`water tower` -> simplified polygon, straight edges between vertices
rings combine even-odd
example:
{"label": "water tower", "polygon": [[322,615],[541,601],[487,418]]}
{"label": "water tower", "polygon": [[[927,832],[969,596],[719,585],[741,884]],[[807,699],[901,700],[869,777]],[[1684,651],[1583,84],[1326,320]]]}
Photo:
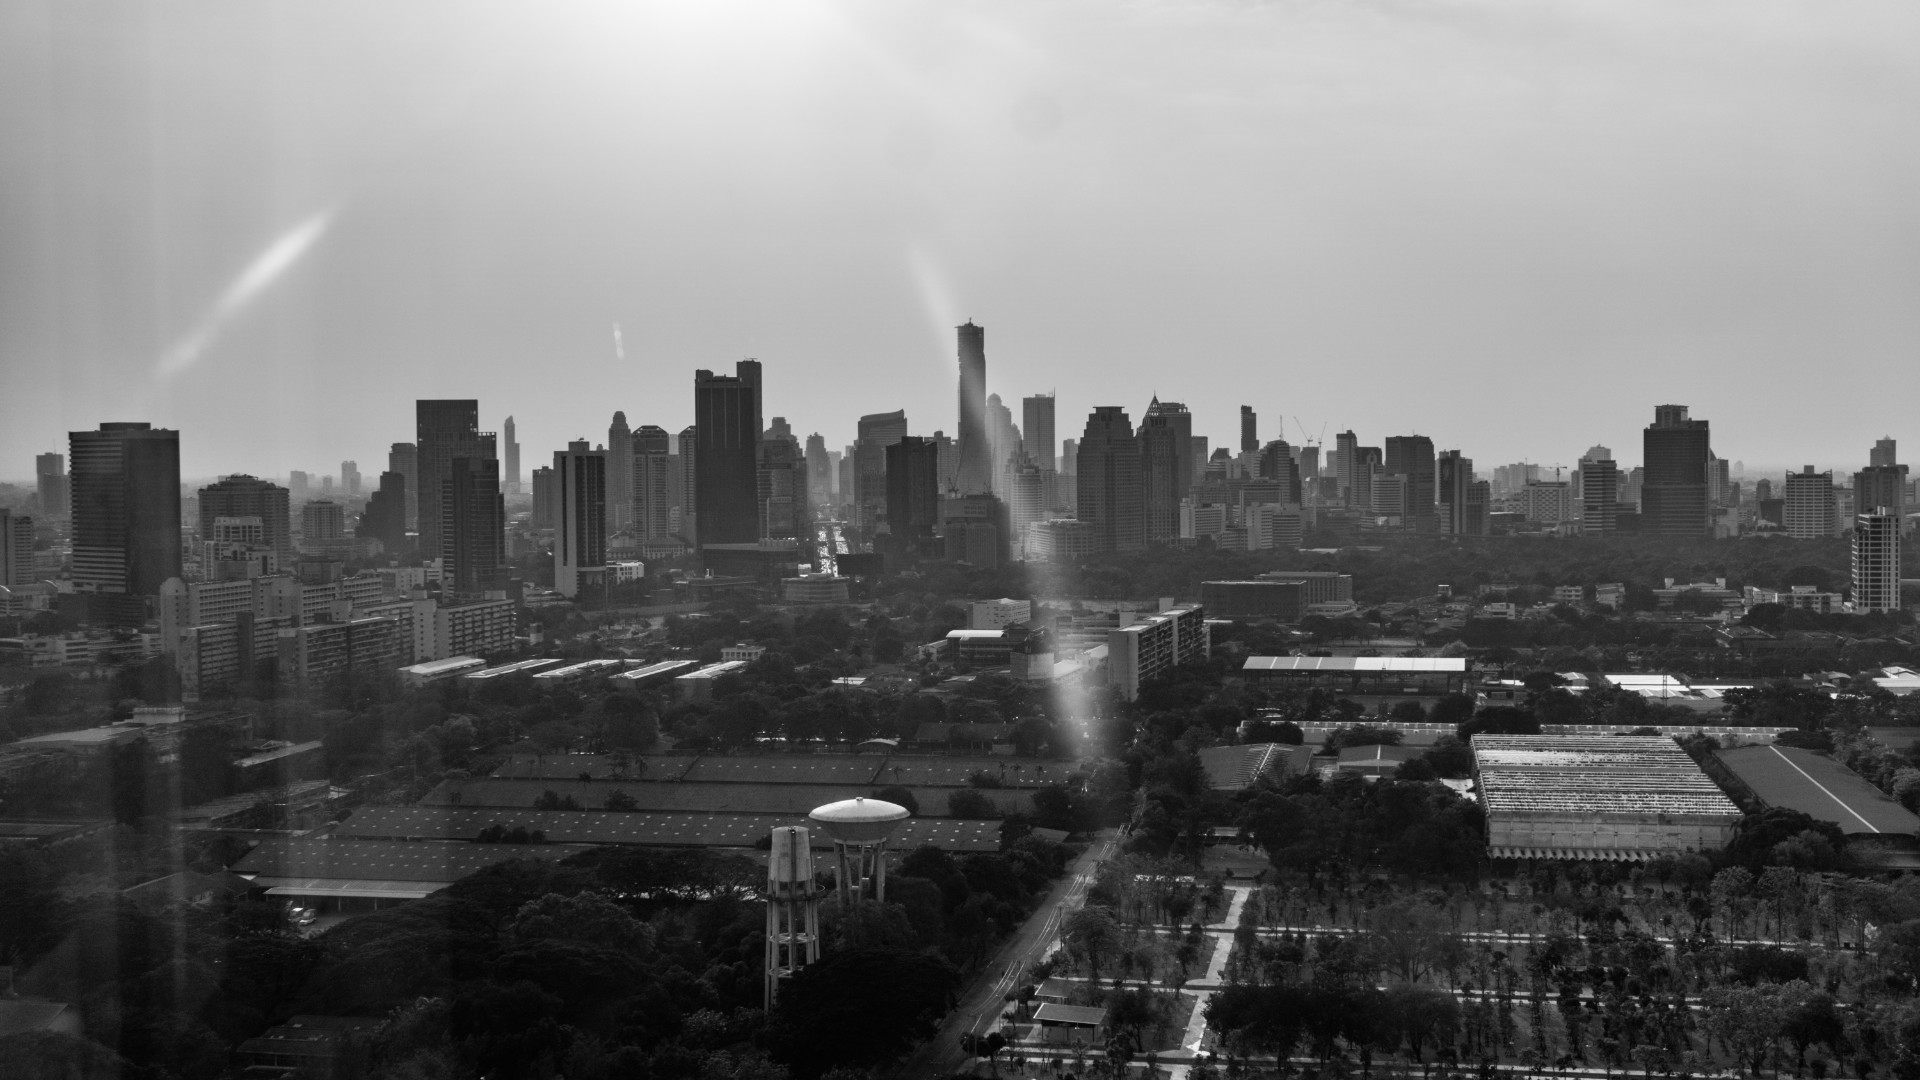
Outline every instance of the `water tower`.
{"label": "water tower", "polygon": [[773,828],[765,897],[768,902],[765,955],[765,1007],[771,1009],[781,981],[819,958],[818,888],[815,884],[808,828],[788,826]]}
{"label": "water tower", "polygon": [[872,798],[853,798],[818,807],[809,814],[809,820],[823,828],[834,847],[836,855],[838,896],[844,908],[853,898],[865,898],[870,887],[875,900],[884,901],[886,842],[902,822],[912,816],[907,809],[894,803]]}

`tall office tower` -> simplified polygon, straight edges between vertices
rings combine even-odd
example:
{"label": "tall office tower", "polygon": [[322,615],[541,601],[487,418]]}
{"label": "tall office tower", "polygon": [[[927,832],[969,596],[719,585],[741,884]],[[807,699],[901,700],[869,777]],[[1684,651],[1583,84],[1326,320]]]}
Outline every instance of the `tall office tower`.
{"label": "tall office tower", "polygon": [[541,465],[531,471],[532,501],[532,524],[535,529],[547,529],[556,527],[558,515],[558,491],[556,477],[553,468]]}
{"label": "tall office tower", "polygon": [[1655,422],[1643,432],[1644,479],[1640,487],[1641,531],[1652,535],[1673,536],[1709,536],[1710,524],[1709,479],[1710,434],[1708,421],[1690,419],[1687,405],[1657,405]]}
{"label": "tall office tower", "polygon": [[337,544],[346,538],[344,508],[338,503],[328,500],[314,500],[302,505],[302,543],[305,548],[317,549],[329,544]]}
{"label": "tall office tower", "polygon": [[1354,460],[1357,443],[1357,437],[1353,431],[1349,430],[1336,435],[1336,448],[1334,452],[1333,469],[1338,482],[1340,497],[1350,505],[1367,506],[1366,500],[1355,501],[1351,494],[1353,484]]}
{"label": "tall office tower", "polygon": [[1389,437],[1386,441],[1384,468],[1387,473],[1406,476],[1406,527],[1415,530],[1431,530],[1436,522],[1436,501],[1435,454],[1432,440],[1424,435]]}
{"label": "tall office tower", "polygon": [[903,436],[883,449],[885,514],[897,550],[926,551],[930,549],[939,519],[941,493],[938,472],[938,447],[928,438]]}
{"label": "tall office tower", "polygon": [[400,554],[407,546],[405,515],[406,498],[405,478],[397,472],[388,469],[379,476],[379,488],[371,494],[356,531],[356,536],[378,540],[387,554]]}
{"label": "tall office tower", "polygon": [[198,490],[198,538],[204,542],[212,539],[214,521],[219,518],[258,517],[263,527],[262,545],[272,548],[281,569],[291,569],[294,553],[291,534],[290,493],[287,489],[258,478],[243,474],[234,474]]}
{"label": "tall office tower", "polygon": [[1179,536],[1179,507],[1184,494],[1179,483],[1181,460],[1178,444],[1180,438],[1171,416],[1150,406],[1136,432],[1140,465],[1141,493],[1145,524],[1145,540],[1149,543],[1166,543]]}
{"label": "tall office tower", "polygon": [[694,455],[696,527],[699,545],[754,544],[760,539],[760,510],[758,503],[757,452],[762,425],[762,375],[759,361],[745,359],[736,363],[736,376],[720,376],[704,369],[696,371],[694,381],[696,442]]}
{"label": "tall office tower", "polygon": [[1852,598],[1855,611],[1897,611],[1901,606],[1901,519],[1884,507],[1868,507],[1855,516],[1852,549]]}
{"label": "tall office tower", "polygon": [[1807,464],[1801,473],[1787,473],[1784,486],[1784,529],[1794,539],[1815,539],[1839,535],[1831,472],[1816,473],[1813,466]]}
{"label": "tall office tower", "polygon": [[70,506],[68,477],[65,468],[65,456],[59,453],[50,452],[36,455],[36,478],[40,512],[44,518],[62,517],[68,514]]}
{"label": "tall office tower", "polygon": [[361,476],[356,461],[346,460],[341,462],[340,471],[340,490],[344,495],[351,496],[360,494],[361,486]]}
{"label": "tall office tower", "polygon": [[991,491],[993,466],[988,439],[986,404],[986,363],[984,353],[984,328],[969,321],[958,328],[958,423],[956,439],[958,457],[956,486],[964,495]]}
{"label": "tall office tower", "polygon": [[696,547],[699,542],[697,515],[697,490],[698,432],[696,426],[690,425],[676,434],[681,482],[680,518],[681,522],[680,537]]}
{"label": "tall office tower", "polygon": [[1302,502],[1301,472],[1292,456],[1292,448],[1283,440],[1275,440],[1268,443],[1259,453],[1258,464],[1261,479],[1278,485],[1281,503],[1298,504]]}
{"label": "tall office tower", "polygon": [[632,525],[637,536],[643,540],[661,540],[671,535],[672,510],[671,489],[672,471],[676,462],[670,451],[673,437],[663,428],[656,425],[644,425],[632,433],[631,482]]}
{"label": "tall office tower", "polygon": [[291,470],[288,475],[288,487],[291,499],[296,502],[303,502],[311,497],[311,487],[309,474],[301,470]]}
{"label": "tall office tower", "polygon": [[623,411],[615,411],[609,428],[606,445],[606,487],[607,531],[609,535],[626,528],[632,523],[633,516],[631,467],[632,451],[631,430]]}
{"label": "tall office tower", "polygon": [[32,584],[36,577],[34,547],[36,533],[34,519],[28,516],[15,516],[8,508],[0,507],[0,587],[18,588]]}
{"label": "tall office tower", "polygon": [[485,592],[505,588],[506,551],[505,546],[506,520],[503,495],[500,490],[498,459],[487,457],[456,457],[449,462],[447,479],[442,482],[440,513],[442,543],[440,549],[443,588],[462,594]]}
{"label": "tall office tower", "polygon": [[502,429],[504,469],[503,476],[504,494],[519,494],[521,490],[520,447],[517,437],[515,418],[509,414],[504,420]]}
{"label": "tall office tower", "polygon": [[1191,488],[1195,474],[1192,414],[1184,404],[1177,402],[1161,402],[1155,397],[1149,404],[1147,416],[1163,416],[1174,432],[1177,463],[1175,474],[1175,504],[1176,510],[1175,531],[1173,535],[1177,535],[1177,509],[1179,501],[1185,498]]}
{"label": "tall office tower", "polygon": [[1380,448],[1355,446],[1349,452],[1347,475],[1349,484],[1347,498],[1348,505],[1365,513],[1375,513],[1374,480],[1382,471],[1383,456]]}
{"label": "tall office tower", "polygon": [[1310,484],[1321,475],[1320,449],[1319,445],[1304,444],[1294,449],[1294,455],[1299,465],[1300,475]]}
{"label": "tall office tower", "polygon": [[1870,451],[1870,459],[1869,464],[1873,466],[1892,466],[1897,463],[1896,440],[1891,437],[1882,437],[1876,441],[1874,446]]}
{"label": "tall office tower", "polygon": [[1023,397],[1022,428],[1022,445],[1030,462],[1044,470],[1055,470],[1057,466],[1057,445],[1055,419],[1055,396],[1050,393]]}
{"label": "tall office tower", "polygon": [[866,531],[869,538],[888,508],[887,448],[907,435],[907,421],[903,410],[862,416],[857,423],[857,437],[854,445],[855,465],[851,517],[854,525]]}
{"label": "tall office tower", "polygon": [[477,417],[477,399],[418,399],[416,403],[417,439],[417,478],[410,478],[409,488],[416,491],[416,520],[420,551],[431,557],[443,551],[442,510],[445,501],[444,487],[451,474],[451,463],[456,457],[477,458],[483,457]]}
{"label": "tall office tower", "polygon": [[1754,491],[1754,497],[1757,502],[1773,499],[1773,489],[1771,480],[1767,478],[1762,478],[1756,481]]}
{"label": "tall office tower", "polygon": [[411,531],[418,529],[418,454],[416,444],[409,442],[394,442],[390,447],[387,469],[400,474],[404,481],[406,528]]}
{"label": "tall office tower", "polygon": [[1240,452],[1245,453],[1256,453],[1260,448],[1257,433],[1257,417],[1254,409],[1247,405],[1240,405]]}
{"label": "tall office tower", "polygon": [[[182,574],[181,515],[178,432],[141,422],[103,423],[98,430],[69,432],[72,533],[72,578],[76,592],[133,597],[157,596],[162,582]],[[110,621],[139,621],[144,615],[144,604],[103,600],[100,609]]]}
{"label": "tall office tower", "polygon": [[772,429],[760,440],[757,447],[756,475],[757,525],[760,538],[791,539],[803,535],[808,520],[806,500],[804,496],[804,463],[800,457],[798,443],[790,435],[783,437],[773,434]]}
{"label": "tall office tower", "polygon": [[1188,490],[1202,481],[1208,461],[1209,441],[1208,436],[1196,435],[1189,438],[1188,442],[1189,448],[1188,459],[1191,469],[1187,481]]}
{"label": "tall office tower", "polygon": [[1146,541],[1141,452],[1128,415],[1121,406],[1100,406],[1091,412],[1078,445],[1076,461],[1076,518],[1094,525],[1091,547],[1096,552],[1119,552],[1141,550]]}
{"label": "tall office tower", "polygon": [[[1024,559],[1026,540],[1030,526],[1048,519],[1048,489],[1053,474],[1029,463],[1016,470],[1011,477],[1007,507],[1009,523],[1011,558]],[[1174,527],[1178,536],[1178,511],[1176,506]]]}
{"label": "tall office tower", "polygon": [[570,442],[567,450],[555,452],[552,470],[556,491],[556,521],[554,543],[555,589],[565,597],[577,597],[583,589],[604,585],[607,557],[606,452],[592,450],[585,439]]}
{"label": "tall office tower", "polygon": [[936,448],[937,461],[936,474],[942,495],[955,488],[957,483],[958,454],[954,440],[942,431],[936,430],[930,438]]}
{"label": "tall office tower", "polygon": [[849,444],[837,455],[836,466],[836,475],[838,487],[838,499],[843,517],[851,515],[856,484],[856,473],[858,461],[858,451],[855,445]]}
{"label": "tall office tower", "polygon": [[1609,534],[1616,531],[1620,473],[1608,447],[1595,445],[1580,460],[1581,491],[1583,531],[1588,534]]}
{"label": "tall office tower", "polygon": [[807,482],[809,501],[816,506],[830,502],[833,484],[831,460],[822,435],[816,432],[810,435],[806,441],[805,452],[807,467]]}
{"label": "tall office tower", "polygon": [[1486,519],[1482,511],[1477,522],[1473,520],[1472,488],[1474,484],[1472,459],[1465,457],[1458,449],[1439,452],[1436,462],[1438,507],[1441,531],[1451,535],[1486,535]]}

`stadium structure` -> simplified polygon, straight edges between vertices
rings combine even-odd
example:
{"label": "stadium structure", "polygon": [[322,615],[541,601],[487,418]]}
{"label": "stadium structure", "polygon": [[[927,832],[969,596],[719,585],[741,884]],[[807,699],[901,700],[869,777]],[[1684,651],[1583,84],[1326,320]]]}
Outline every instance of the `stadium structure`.
{"label": "stadium structure", "polygon": [[1677,853],[1721,848],[1731,840],[1741,811],[1670,738],[1637,736],[1519,736],[1475,735],[1471,741],[1477,787],[1486,815],[1489,856],[1498,859],[1574,859],[1640,861]]}

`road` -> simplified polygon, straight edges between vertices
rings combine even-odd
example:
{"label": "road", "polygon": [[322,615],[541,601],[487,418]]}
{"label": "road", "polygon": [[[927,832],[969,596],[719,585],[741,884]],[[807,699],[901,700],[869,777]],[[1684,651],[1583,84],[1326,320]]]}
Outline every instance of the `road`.
{"label": "road", "polygon": [[1042,958],[1057,938],[1062,922],[1081,906],[1099,866],[1115,854],[1121,838],[1116,829],[1101,833],[1087,851],[1074,861],[1043,902],[1013,936],[977,972],[935,1035],[908,1055],[889,1075],[899,1080],[927,1080],[934,1077],[946,1077],[962,1070],[969,1060],[960,1048],[960,1035],[964,1032],[983,1034],[990,1030],[1004,1008],[1006,996],[1015,991],[1031,966]]}

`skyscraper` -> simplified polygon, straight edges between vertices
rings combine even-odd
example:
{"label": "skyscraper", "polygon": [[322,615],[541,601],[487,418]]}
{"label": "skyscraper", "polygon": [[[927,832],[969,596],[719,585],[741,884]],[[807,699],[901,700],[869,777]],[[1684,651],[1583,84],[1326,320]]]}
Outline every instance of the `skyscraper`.
{"label": "skyscraper", "polygon": [[1257,417],[1254,409],[1247,405],[1240,405],[1240,452],[1245,453],[1256,453],[1260,448],[1257,433]]}
{"label": "skyscraper", "polygon": [[1488,531],[1487,501],[1484,497],[1476,498],[1473,462],[1458,450],[1446,450],[1437,456],[1437,491],[1441,531],[1451,535],[1486,535]]}
{"label": "skyscraper", "polygon": [[817,432],[810,435],[806,441],[805,452],[807,467],[807,482],[809,501],[816,505],[830,503],[833,484],[831,459],[822,435]]}
{"label": "skyscraper", "polygon": [[1018,467],[1022,459],[1021,433],[1012,420],[1011,411],[997,394],[990,394],[987,401],[987,424],[990,466],[990,479],[995,493],[1004,496],[1012,470]]}
{"label": "skyscraper", "polygon": [[938,522],[940,507],[937,448],[930,439],[904,436],[884,448],[885,515],[896,549],[925,551],[930,545]]}
{"label": "skyscraper", "polygon": [[1435,454],[1432,440],[1425,435],[1389,437],[1386,441],[1384,469],[1387,474],[1405,476],[1405,528],[1417,531],[1428,531],[1435,527],[1436,503]]}
{"label": "skyscraper", "polygon": [[993,466],[988,439],[986,404],[986,363],[984,353],[984,329],[970,321],[958,328],[958,425],[956,438],[958,457],[957,487],[963,495],[991,491]]}
{"label": "skyscraper", "polygon": [[1610,534],[1616,531],[1619,483],[1620,475],[1609,448],[1595,445],[1580,459],[1580,466],[1583,532],[1590,535]]}
{"label": "skyscraper", "polygon": [[[131,597],[157,596],[161,583],[182,573],[180,482],[178,432],[141,422],[103,423],[98,430],[69,432],[72,530],[72,576],[76,592]],[[112,621],[136,621],[145,614],[143,604],[102,601],[101,609]]]}
{"label": "skyscraper", "polygon": [[420,551],[430,554],[443,552],[442,515],[445,502],[444,487],[451,474],[451,463],[456,457],[479,458],[483,455],[477,416],[477,399],[421,399],[416,401],[417,441],[417,476],[409,478],[409,489],[415,490],[416,517]]}
{"label": "skyscraper", "polygon": [[1259,453],[1260,476],[1264,480],[1278,485],[1281,503],[1298,504],[1303,503],[1301,475],[1289,444],[1282,440],[1275,440],[1267,444]]}
{"label": "skyscraper", "polygon": [[198,535],[202,542],[213,539],[214,523],[218,518],[258,517],[262,526],[262,545],[273,549],[281,569],[292,569],[294,553],[291,534],[290,491],[268,481],[244,474],[233,474],[198,490]]}
{"label": "skyscraper", "polygon": [[539,466],[531,471],[532,503],[532,524],[535,529],[555,528],[558,517],[558,486],[554,470],[548,466]]}
{"label": "skyscraper", "polygon": [[403,479],[403,505],[407,530],[418,530],[418,490],[419,479],[417,446],[411,442],[396,442],[391,444],[387,467],[388,471],[398,473]]}
{"label": "skyscraper", "polygon": [[1870,463],[1866,468],[1855,473],[1853,479],[1855,512],[1861,514],[1875,512],[1875,508],[1882,507],[1898,521],[1904,518],[1905,510],[1908,467],[1896,461],[1896,441],[1889,437],[1878,440],[1870,452]]}
{"label": "skyscraper", "polygon": [[1855,611],[1898,611],[1901,605],[1901,520],[1883,507],[1866,507],[1855,516],[1852,549],[1852,599]]}
{"label": "skyscraper", "polygon": [[34,518],[27,516],[16,516],[7,507],[0,507],[0,587],[17,588],[31,584],[36,578],[34,548],[36,533]]}
{"label": "skyscraper", "polygon": [[1162,416],[1173,433],[1176,464],[1174,475],[1174,502],[1176,513],[1173,535],[1178,536],[1177,509],[1179,502],[1187,496],[1196,472],[1191,412],[1183,403],[1169,401],[1164,403],[1155,397],[1149,404],[1147,417]]}
{"label": "skyscraper", "polygon": [[867,414],[858,420],[855,445],[855,489],[852,499],[852,518],[855,526],[868,531],[868,537],[888,508],[888,448],[906,436],[908,427],[904,410],[886,413]]}
{"label": "skyscraper", "polygon": [[70,511],[69,483],[65,467],[65,456],[59,453],[49,452],[36,455],[36,478],[40,513],[44,518],[65,517]]}
{"label": "skyscraper", "polygon": [[627,528],[633,521],[632,471],[632,441],[631,430],[623,411],[616,411],[609,426],[606,447],[606,472],[605,481],[608,535]]}
{"label": "skyscraper", "polygon": [[1337,434],[1333,465],[1340,498],[1350,505],[1366,506],[1367,499],[1355,500],[1352,494],[1355,450],[1357,450],[1357,436],[1351,429]]}
{"label": "skyscraper", "polygon": [[690,424],[675,435],[677,446],[677,461],[680,472],[680,537],[695,547],[699,543],[697,521],[697,477],[696,473],[698,434],[696,427]]}
{"label": "skyscraper", "polygon": [[305,548],[318,552],[323,551],[330,545],[338,545],[345,537],[345,525],[344,508],[338,503],[328,500],[314,500],[302,505],[302,543]]}
{"label": "skyscraper", "polygon": [[1042,470],[1055,470],[1057,466],[1057,443],[1055,419],[1055,399],[1052,393],[1027,396],[1022,399],[1022,445],[1029,460]]}
{"label": "skyscraper", "polygon": [[758,505],[757,449],[762,429],[762,375],[760,362],[748,359],[737,362],[735,376],[718,376],[705,369],[696,370],[694,384],[696,445],[693,466],[698,543],[703,547],[724,544],[755,544],[760,538],[760,509]]}
{"label": "skyscraper", "polygon": [[670,453],[672,437],[665,429],[655,425],[644,425],[632,433],[631,480],[632,484],[631,499],[634,531],[641,540],[661,540],[671,535],[670,471],[676,462]]}
{"label": "skyscraper", "polygon": [[441,484],[440,506],[442,578],[443,588],[458,593],[478,593],[505,588],[505,502],[499,486],[499,461],[489,457],[453,457],[448,464],[447,477]]}
{"label": "skyscraper", "polygon": [[1690,419],[1688,407],[1683,405],[1657,405],[1655,422],[1643,431],[1644,479],[1640,489],[1641,531],[1655,536],[1704,536],[1710,533],[1709,473],[1710,434],[1708,421]]}
{"label": "skyscraper", "polygon": [[606,453],[592,450],[586,440],[575,440],[564,451],[556,452],[552,469],[557,497],[554,549],[556,591],[570,598],[579,596],[582,589],[604,585],[607,546],[606,477]]}
{"label": "skyscraper", "polygon": [[510,415],[505,418],[502,427],[503,450],[504,462],[503,485],[504,492],[508,494],[519,494],[521,489],[520,446],[518,442],[514,417]]}
{"label": "skyscraper", "polygon": [[357,465],[357,461],[343,460],[340,467],[340,491],[347,496],[359,495],[361,488],[361,474]]}
{"label": "skyscraper", "polygon": [[1802,472],[1786,474],[1784,488],[1783,524],[1788,536],[1797,539],[1813,539],[1836,536],[1839,532],[1831,471],[1816,473],[1813,466],[1806,465]]}
{"label": "skyscraper", "polygon": [[1091,411],[1077,448],[1076,467],[1076,517],[1093,525],[1092,549],[1098,552],[1125,552],[1144,548],[1146,536],[1140,449],[1127,413],[1120,406],[1100,406]]}
{"label": "skyscraper", "polygon": [[400,554],[407,546],[405,519],[406,493],[404,476],[389,469],[380,475],[378,489],[371,494],[356,531],[357,536],[377,540],[387,554]]}
{"label": "skyscraper", "polygon": [[1149,543],[1167,543],[1179,535],[1179,511],[1181,498],[1179,438],[1172,414],[1158,410],[1157,399],[1148,409],[1136,433],[1138,449],[1145,540]]}

